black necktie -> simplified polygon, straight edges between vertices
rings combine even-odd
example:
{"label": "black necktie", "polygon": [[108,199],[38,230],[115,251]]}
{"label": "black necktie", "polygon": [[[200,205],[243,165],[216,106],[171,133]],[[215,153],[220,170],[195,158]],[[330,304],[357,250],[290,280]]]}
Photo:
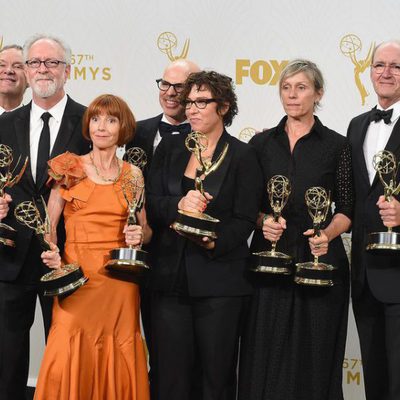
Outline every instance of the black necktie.
{"label": "black necktie", "polygon": [[39,142],[37,161],[36,174],[36,182],[37,184],[42,181],[42,176],[47,173],[47,162],[49,158],[50,150],[50,134],[49,121],[51,114],[47,112],[44,112],[41,117],[43,121],[43,126],[40,137]]}
{"label": "black necktie", "polygon": [[392,115],[393,113],[393,109],[385,110],[387,111],[380,110],[375,107],[371,110],[370,119],[371,123],[373,121],[378,122],[383,119],[384,123],[386,124],[390,124]]}
{"label": "black necktie", "polygon": [[185,123],[178,125],[172,125],[168,123],[161,121],[159,124],[159,132],[161,137],[168,136],[172,134],[174,132],[178,132],[181,134],[186,134],[190,133],[191,129],[190,125],[189,123]]}

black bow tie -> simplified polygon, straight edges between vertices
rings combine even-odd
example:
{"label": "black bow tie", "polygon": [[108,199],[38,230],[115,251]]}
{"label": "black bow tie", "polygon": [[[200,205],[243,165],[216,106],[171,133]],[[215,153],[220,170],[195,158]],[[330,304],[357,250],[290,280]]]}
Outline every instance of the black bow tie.
{"label": "black bow tie", "polygon": [[371,123],[373,121],[378,122],[383,119],[384,123],[386,124],[390,124],[392,115],[393,113],[393,109],[385,110],[387,111],[380,110],[376,108],[374,108],[371,110],[370,119]]}
{"label": "black bow tie", "polygon": [[159,132],[161,137],[168,136],[172,134],[174,132],[178,132],[181,134],[186,134],[190,133],[191,129],[190,125],[189,123],[185,123],[178,125],[172,125],[168,123],[161,121],[159,124]]}

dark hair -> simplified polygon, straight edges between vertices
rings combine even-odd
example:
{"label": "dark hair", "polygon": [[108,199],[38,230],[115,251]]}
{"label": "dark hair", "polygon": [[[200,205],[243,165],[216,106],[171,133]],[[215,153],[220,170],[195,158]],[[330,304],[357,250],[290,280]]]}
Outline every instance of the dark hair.
{"label": "dark hair", "polygon": [[191,73],[188,77],[184,85],[183,91],[181,92],[180,99],[181,104],[184,105],[193,86],[195,86],[199,89],[204,87],[210,90],[212,97],[216,99],[217,107],[217,111],[219,112],[228,105],[228,110],[223,117],[224,126],[231,126],[234,116],[238,114],[237,98],[234,89],[232,79],[226,75],[220,74],[214,71],[202,71],[200,72]]}
{"label": "dark hair", "polygon": [[94,99],[87,108],[84,114],[82,124],[82,132],[85,139],[90,140],[89,127],[90,120],[94,116],[104,113],[118,118],[120,124],[120,128],[117,145],[121,146],[133,139],[136,127],[136,122],[133,114],[126,102],[121,98],[117,96],[109,94],[103,94]]}

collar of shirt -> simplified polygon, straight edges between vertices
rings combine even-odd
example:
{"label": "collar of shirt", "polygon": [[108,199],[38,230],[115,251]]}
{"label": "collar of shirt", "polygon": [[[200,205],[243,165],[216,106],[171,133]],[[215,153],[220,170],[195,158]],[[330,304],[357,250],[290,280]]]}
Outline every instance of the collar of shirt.
{"label": "collar of shirt", "polygon": [[[158,130],[157,129],[157,133],[154,139],[153,146],[153,153],[155,152],[156,148],[161,141],[161,136]],[[164,122],[168,124],[171,124],[167,119],[165,115],[166,114],[163,114],[161,120],[161,122]],[[186,120],[182,122],[178,125],[188,123],[188,120]]]}
{"label": "collar of shirt", "polygon": [[54,119],[58,124],[60,124],[62,119],[68,98],[67,95],[63,95],[65,96],[54,106],[50,109],[46,110],[42,108],[36,104],[32,101],[31,112],[31,121],[37,121],[41,120],[41,117],[44,112],[49,112]]}
{"label": "collar of shirt", "polygon": [[4,113],[5,112],[10,112],[15,110],[21,107],[22,105],[23,107],[23,103],[20,104],[20,105],[15,108],[10,110],[5,110],[1,105],[0,108],[0,115]]}
{"label": "collar of shirt", "polygon": [[[389,107],[385,110],[378,104],[377,107],[377,109],[385,111],[388,110],[393,109],[393,111],[389,126],[391,126],[395,124],[399,118],[400,116],[400,101],[396,102],[396,103]],[[385,122],[382,120],[378,122],[372,122],[376,124],[383,123]]]}
{"label": "collar of shirt", "polygon": [[[306,137],[311,136],[315,134],[321,138],[324,134],[324,127],[318,117],[314,115],[315,120],[314,124],[311,128],[309,133],[303,136]],[[283,134],[287,135],[285,128],[287,120],[287,116],[286,116],[281,119],[275,131],[279,134]]]}

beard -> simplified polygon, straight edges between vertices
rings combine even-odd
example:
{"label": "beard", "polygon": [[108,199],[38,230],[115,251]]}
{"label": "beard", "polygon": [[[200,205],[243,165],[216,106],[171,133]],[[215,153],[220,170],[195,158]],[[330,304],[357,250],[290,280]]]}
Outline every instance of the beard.
{"label": "beard", "polygon": [[63,87],[64,86],[60,83],[62,82],[57,82],[57,80],[54,80],[50,81],[46,81],[46,85],[40,84],[39,85],[36,81],[31,84],[31,88],[35,95],[41,98],[47,98],[53,96],[59,89]]}

